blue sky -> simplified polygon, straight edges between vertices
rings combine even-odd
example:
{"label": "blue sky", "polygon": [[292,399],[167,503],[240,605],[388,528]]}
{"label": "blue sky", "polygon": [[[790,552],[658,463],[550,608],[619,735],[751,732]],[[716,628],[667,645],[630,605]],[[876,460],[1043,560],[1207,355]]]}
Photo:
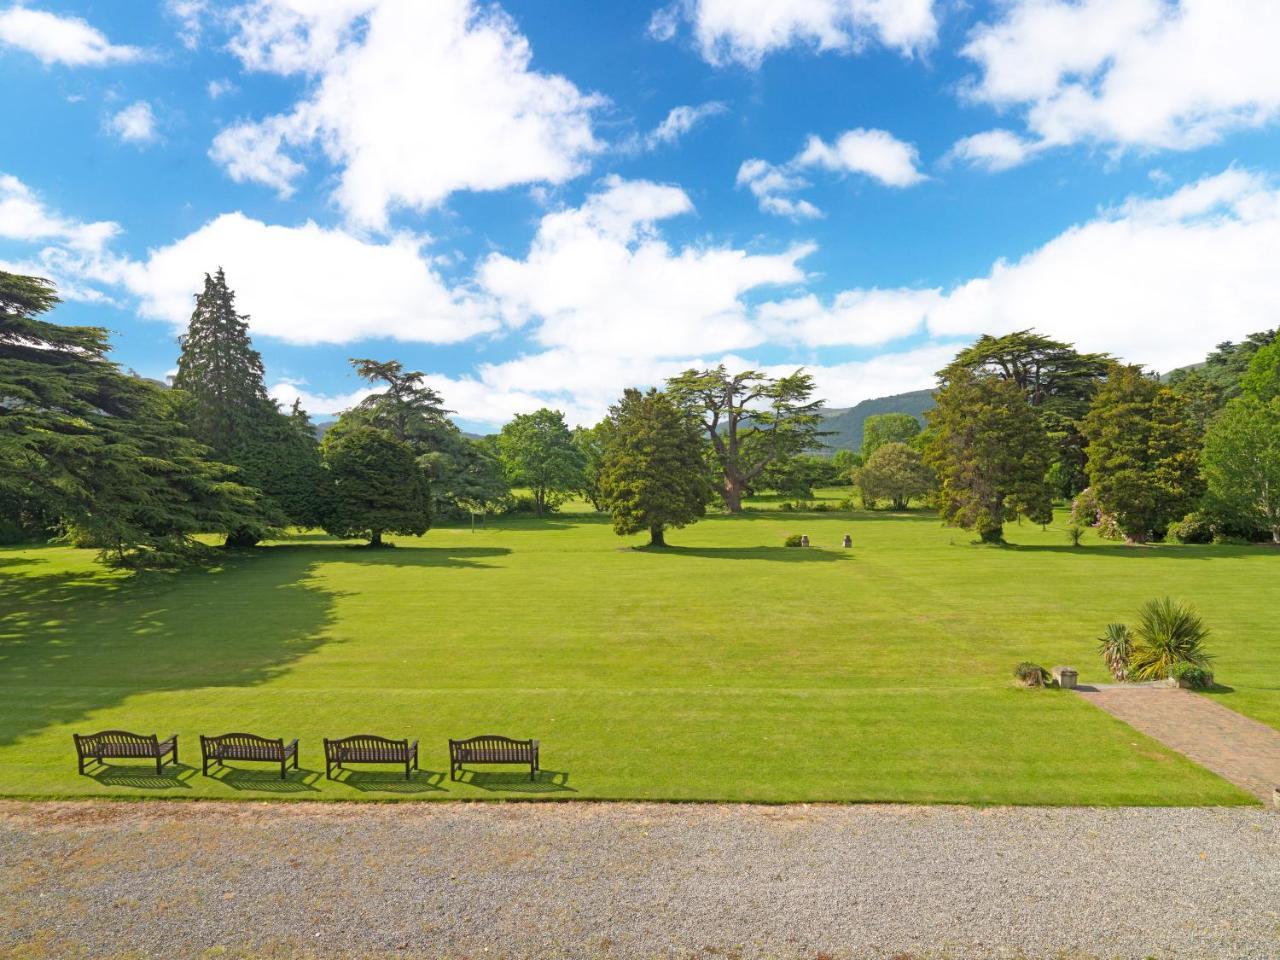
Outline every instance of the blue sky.
{"label": "blue sky", "polygon": [[50,276],[64,293],[61,321],[109,326],[121,364],[163,378],[204,271],[224,266],[265,360],[272,392],[326,416],[359,396],[347,357],[394,357],[427,372],[465,424],[484,430],[541,404],[563,408],[574,422],[592,422],[626,385],[654,383],[688,365],[719,362],[781,370],[806,365],[833,406],[927,385],[950,353],[974,336],[1028,327],[1161,369],[1196,360],[1216,342],[1280,324],[1280,57],[1280,6],[1269,0],[1005,0],[992,4],[939,0],[630,0],[624,3],[535,0],[304,0],[0,3],[0,267]]}

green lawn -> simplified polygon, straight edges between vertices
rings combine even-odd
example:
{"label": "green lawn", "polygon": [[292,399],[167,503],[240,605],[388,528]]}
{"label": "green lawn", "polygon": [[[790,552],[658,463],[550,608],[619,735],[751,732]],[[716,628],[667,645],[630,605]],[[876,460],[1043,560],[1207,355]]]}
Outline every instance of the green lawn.
{"label": "green lawn", "polygon": [[[634,551],[599,517],[580,515],[492,524],[484,530],[439,529],[387,551],[362,552],[313,534],[229,562],[219,571],[127,578],[100,570],[90,552],[57,547],[0,550],[0,793],[9,795],[461,799],[500,797],[1097,804],[1251,803],[1244,793],[1066,693],[1014,689],[1009,673],[1018,660],[1075,664],[1085,681],[1105,679],[1093,640],[1107,621],[1132,617],[1140,601],[1164,593],[1196,603],[1212,627],[1221,702],[1280,728],[1280,644],[1270,611],[1280,607],[1280,553],[1265,548],[1069,546],[1060,528],[1010,527],[1011,548],[982,547],[928,515],[786,513],[765,508],[742,518],[714,517],[673,535],[667,552]],[[106,728],[180,733],[184,767],[159,779],[142,764],[117,766],[96,777],[77,777],[70,734]],[[358,732],[421,738],[424,776],[411,784],[367,768],[343,785],[324,781],[320,738]],[[302,771],[281,784],[265,766],[245,767],[219,781],[198,775],[198,734],[234,730],[302,738]],[[541,738],[545,777],[531,785],[515,770],[489,768],[464,784],[448,782],[446,738],[491,732]],[[815,547],[800,551],[780,545],[788,532],[808,533]],[[838,547],[845,531],[855,538],[852,551]]]}

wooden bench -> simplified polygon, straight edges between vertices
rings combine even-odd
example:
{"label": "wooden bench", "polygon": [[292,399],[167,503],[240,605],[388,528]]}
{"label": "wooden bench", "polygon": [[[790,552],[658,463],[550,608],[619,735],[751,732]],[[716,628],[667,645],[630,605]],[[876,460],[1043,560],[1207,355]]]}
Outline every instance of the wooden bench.
{"label": "wooden bench", "polygon": [[388,739],[379,736],[364,734],[334,740],[324,739],[327,779],[333,779],[332,772],[335,767],[340,770],[347,764],[373,764],[396,763],[404,765],[406,781],[411,778],[411,770],[418,771],[418,741]]}
{"label": "wooden bench", "polygon": [[539,740],[518,740],[496,735],[483,735],[463,740],[449,740],[451,775],[451,780],[457,780],[464,764],[528,764],[530,769],[530,781],[534,780],[539,769]]}
{"label": "wooden bench", "polygon": [[155,761],[157,775],[162,774],[163,758],[171,754],[171,763],[178,764],[178,737],[176,733],[161,742],[156,734],[144,735],[118,730],[109,730],[87,735],[73,734],[78,757],[78,771],[82,776],[85,772],[86,762],[92,760],[104,763],[106,758],[117,759],[151,759]]}
{"label": "wooden bench", "polygon": [[286,744],[282,738],[270,739],[247,733],[229,733],[218,736],[200,736],[203,774],[208,776],[211,761],[222,767],[227,760],[279,763],[281,780],[286,779],[286,767],[291,760],[294,768],[298,770],[298,740],[294,739]]}

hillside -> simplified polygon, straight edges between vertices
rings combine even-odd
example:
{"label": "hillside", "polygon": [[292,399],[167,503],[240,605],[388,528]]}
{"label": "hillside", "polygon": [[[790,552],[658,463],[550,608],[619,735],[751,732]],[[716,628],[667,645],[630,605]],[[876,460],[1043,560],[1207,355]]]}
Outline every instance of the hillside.
{"label": "hillside", "polygon": [[845,449],[856,451],[861,445],[863,425],[868,416],[889,413],[906,413],[916,417],[923,423],[924,413],[933,407],[933,392],[929,390],[921,390],[891,396],[865,400],[850,408],[828,408],[823,411],[826,418],[823,429],[832,433],[824,439],[825,448],[830,451]]}

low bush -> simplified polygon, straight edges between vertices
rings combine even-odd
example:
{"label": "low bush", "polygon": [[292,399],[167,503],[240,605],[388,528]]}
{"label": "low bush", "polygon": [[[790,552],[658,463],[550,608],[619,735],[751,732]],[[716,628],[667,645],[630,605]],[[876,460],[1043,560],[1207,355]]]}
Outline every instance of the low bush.
{"label": "low bush", "polygon": [[1214,530],[1211,521],[1202,512],[1196,511],[1186,515],[1182,520],[1176,521],[1170,525],[1166,532],[1166,540],[1171,540],[1185,544],[1206,544],[1214,541]]}
{"label": "low bush", "polygon": [[1150,601],[1140,610],[1138,626],[1133,630],[1133,643],[1129,658],[1130,675],[1136,680],[1158,680],[1170,678],[1175,665],[1186,664],[1208,669],[1212,659],[1203,646],[1210,632],[1196,611],[1190,605],[1166,598]]}
{"label": "low bush", "polygon": [[1115,680],[1124,682],[1128,677],[1130,668],[1129,663],[1133,641],[1132,635],[1127,626],[1120,623],[1110,623],[1099,641],[1099,650],[1109,671]]}
{"label": "low bush", "polygon": [[802,534],[791,534],[786,537],[784,543],[785,547],[798,547],[802,546]]}
{"label": "low bush", "polygon": [[1194,689],[1206,689],[1212,686],[1214,681],[1212,672],[1201,666],[1189,663],[1176,663],[1170,669],[1168,677]]}
{"label": "low bush", "polygon": [[1072,523],[1066,529],[1068,539],[1073,547],[1080,547],[1085,531],[1085,527],[1076,523]]}
{"label": "low bush", "polygon": [[812,509],[815,512],[830,512],[833,508],[828,502],[821,501],[813,504]]}
{"label": "low bush", "polygon": [[1025,661],[1020,663],[1015,668],[1014,677],[1027,687],[1044,687],[1049,683],[1050,675],[1042,666]]}

